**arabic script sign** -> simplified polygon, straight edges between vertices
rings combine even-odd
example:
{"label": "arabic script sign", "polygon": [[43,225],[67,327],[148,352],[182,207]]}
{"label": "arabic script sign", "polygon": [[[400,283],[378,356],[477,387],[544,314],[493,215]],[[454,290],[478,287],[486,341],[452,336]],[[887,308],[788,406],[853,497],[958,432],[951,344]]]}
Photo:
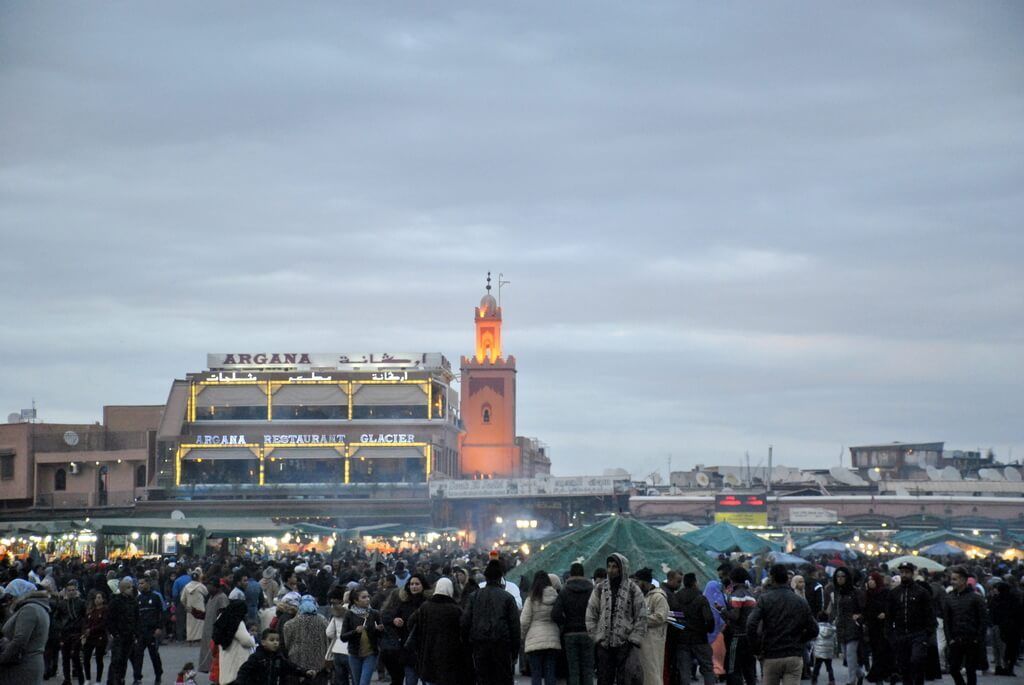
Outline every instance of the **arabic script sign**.
{"label": "arabic script sign", "polygon": [[244,370],[268,368],[305,370],[322,369],[377,371],[382,370],[451,368],[448,362],[441,353],[323,353],[298,352],[238,352],[234,353],[212,353],[207,355],[207,365],[210,370]]}
{"label": "arabic script sign", "polygon": [[532,496],[549,497],[580,495],[611,495],[615,493],[615,479],[611,477],[549,477],[542,476],[532,479],[437,480],[430,483],[430,496],[452,499],[471,498],[502,498]]}

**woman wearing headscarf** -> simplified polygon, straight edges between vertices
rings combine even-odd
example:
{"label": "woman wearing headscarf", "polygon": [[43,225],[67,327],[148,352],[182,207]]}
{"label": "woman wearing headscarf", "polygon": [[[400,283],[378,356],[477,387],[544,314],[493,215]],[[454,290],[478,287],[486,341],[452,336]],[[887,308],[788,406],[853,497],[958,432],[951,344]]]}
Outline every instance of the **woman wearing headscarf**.
{"label": "woman wearing headscarf", "polygon": [[283,656],[287,656],[288,645],[285,636],[284,629],[289,621],[293,619],[297,614],[301,601],[301,595],[296,592],[289,592],[279,599],[277,603],[277,612],[275,617],[271,623],[271,627],[277,630],[280,638],[280,650]]}
{"label": "woman wearing headscarf", "polygon": [[886,587],[884,578],[880,572],[872,571],[869,575],[864,600],[863,616],[871,653],[871,667],[866,677],[869,682],[878,683],[885,682],[890,676],[892,668],[892,657],[890,644],[885,635],[885,614],[889,593]]}
{"label": "woman wearing headscarf", "polygon": [[414,573],[407,580],[405,586],[392,596],[381,611],[386,636],[397,640],[398,649],[386,651],[385,664],[394,685],[401,685],[404,679],[405,685],[416,685],[419,678],[416,672],[416,653],[414,648],[415,636],[410,640],[409,618],[424,604],[428,587],[427,581],[422,574]]}
{"label": "woman wearing headscarf", "polygon": [[0,681],[5,685],[38,685],[43,682],[44,670],[43,654],[49,634],[50,624],[50,612],[48,591],[37,589],[32,582],[18,578],[10,582],[4,590],[4,596],[12,598],[11,614],[0,630],[0,634],[7,640],[0,651]]}
{"label": "woman wearing headscarf", "polygon": [[714,620],[714,631],[708,634],[708,641],[712,648],[713,666],[715,675],[720,677],[726,675],[725,659],[726,655],[726,646],[723,631],[726,624],[722,613],[727,606],[727,602],[721,581],[712,580],[705,586],[704,597],[708,600]]}
{"label": "woman wearing headscarf", "polygon": [[846,566],[837,569],[833,575],[831,617],[836,629],[836,637],[846,659],[847,669],[847,681],[849,685],[855,685],[864,675],[862,671],[859,656],[860,642],[863,636],[860,623],[864,610],[864,598],[861,592],[854,587],[854,579],[852,573]]}
{"label": "woman wearing headscarf", "polygon": [[237,678],[238,671],[248,658],[256,644],[245,623],[248,608],[245,600],[231,600],[214,623],[213,634],[213,641],[219,649],[219,683],[229,684]]}
{"label": "woman wearing headscarf", "polygon": [[552,619],[552,612],[558,593],[547,571],[540,570],[535,573],[520,617],[521,631],[524,641],[524,651],[529,661],[532,685],[540,685],[542,681],[547,685],[555,685],[555,671],[561,646],[559,626]]}
{"label": "woman wearing headscarf", "polygon": [[213,629],[217,618],[230,601],[224,591],[224,586],[218,577],[214,576],[207,580],[208,598],[206,604],[202,635],[200,643],[200,654],[198,670],[203,673],[211,673],[214,655]]}
{"label": "woman wearing headscarf", "polygon": [[209,593],[202,580],[202,570],[197,567],[191,571],[190,576],[191,580],[186,584],[182,591],[182,603],[186,617],[186,641],[193,644],[202,639],[206,600]]}
{"label": "woman wearing headscarf", "polygon": [[470,673],[467,668],[466,651],[460,641],[460,624],[462,610],[454,598],[454,586],[450,579],[441,577],[436,584],[432,595],[410,618],[409,625],[418,637],[416,641],[416,672],[423,681],[435,685],[464,685],[470,681]]}
{"label": "woman wearing headscarf", "polygon": [[317,601],[313,596],[308,594],[301,597],[297,615],[288,621],[284,629],[288,646],[288,659],[305,671],[321,672],[325,665],[325,657],[331,642],[327,635],[328,620],[319,615]]}

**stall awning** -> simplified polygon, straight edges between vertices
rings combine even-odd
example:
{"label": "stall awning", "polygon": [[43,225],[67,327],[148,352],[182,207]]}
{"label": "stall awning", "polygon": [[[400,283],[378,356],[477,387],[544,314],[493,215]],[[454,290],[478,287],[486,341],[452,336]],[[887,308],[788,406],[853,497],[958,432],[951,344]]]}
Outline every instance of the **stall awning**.
{"label": "stall awning", "polygon": [[387,446],[374,446],[372,447],[363,447],[357,448],[353,454],[354,458],[393,459],[422,459],[424,455],[421,448],[417,447],[405,446],[385,447]]}
{"label": "stall awning", "polygon": [[330,385],[308,384],[284,385],[273,394],[273,404],[281,406],[347,406],[348,396],[342,388],[335,384]]}
{"label": "stall awning", "polygon": [[277,446],[269,454],[269,459],[321,459],[334,460],[342,458],[342,454],[332,448],[326,447],[285,447]]}
{"label": "stall awning", "polygon": [[425,386],[405,383],[404,384],[362,385],[354,396],[354,404],[364,406],[409,405],[417,405],[426,403],[426,395]]}
{"label": "stall awning", "polygon": [[227,406],[265,406],[267,400],[263,385],[205,386],[196,399],[196,407]]}
{"label": "stall awning", "polygon": [[258,458],[249,448],[239,447],[215,448],[197,447],[188,449],[183,455],[183,459],[188,460],[195,460],[199,459],[210,460],[254,460]]}

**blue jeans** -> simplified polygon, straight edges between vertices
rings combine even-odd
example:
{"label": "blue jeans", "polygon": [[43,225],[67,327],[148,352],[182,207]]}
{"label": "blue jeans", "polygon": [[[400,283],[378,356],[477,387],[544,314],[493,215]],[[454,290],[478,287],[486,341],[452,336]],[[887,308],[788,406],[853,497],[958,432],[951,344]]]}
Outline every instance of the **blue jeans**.
{"label": "blue jeans", "polygon": [[412,666],[406,665],[404,668],[404,685],[416,685],[419,679],[418,675],[415,670]]}
{"label": "blue jeans", "polygon": [[376,654],[364,657],[361,657],[350,654],[348,656],[352,679],[354,685],[369,685],[376,669],[377,658]]}
{"label": "blue jeans", "polygon": [[556,685],[556,668],[559,650],[549,649],[528,652],[526,655],[529,661],[531,678],[531,685],[552,685]]}

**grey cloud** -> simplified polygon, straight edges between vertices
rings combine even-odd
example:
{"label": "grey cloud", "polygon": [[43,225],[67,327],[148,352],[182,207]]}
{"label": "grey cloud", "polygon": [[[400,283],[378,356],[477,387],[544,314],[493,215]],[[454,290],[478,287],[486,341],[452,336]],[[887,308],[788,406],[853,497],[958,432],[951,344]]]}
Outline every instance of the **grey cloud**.
{"label": "grey cloud", "polygon": [[235,9],[178,2],[174,5],[81,7],[10,4],[0,8],[0,263],[0,316],[17,323],[3,334],[4,377],[0,403],[12,410],[35,395],[48,419],[93,420],[104,402],[163,402],[170,380],[202,365],[207,351],[251,344],[316,349],[401,347],[443,351],[453,360],[472,346],[471,314],[487,269],[506,273],[506,349],[520,359],[520,430],[550,442],[560,473],[630,462],[650,471],[672,451],[676,465],[734,459],[774,443],[787,464],[821,464],[849,442],[922,438],[1024,451],[1018,420],[1024,339],[1024,236],[1017,226],[1024,201],[1022,12],[1015,5],[680,5],[673,3],[413,7],[311,4],[299,11],[268,2]]}

